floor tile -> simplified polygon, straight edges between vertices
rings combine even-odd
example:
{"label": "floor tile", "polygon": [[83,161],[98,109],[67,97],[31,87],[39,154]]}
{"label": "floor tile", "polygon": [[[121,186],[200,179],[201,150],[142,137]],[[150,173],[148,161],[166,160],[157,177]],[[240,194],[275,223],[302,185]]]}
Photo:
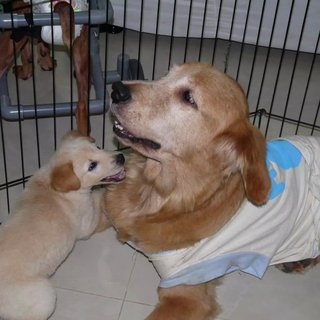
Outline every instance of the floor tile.
{"label": "floor tile", "polygon": [[119,300],[107,298],[95,295],[90,295],[78,292],[71,291],[69,290],[57,289],[57,306],[55,311],[49,320],[114,320],[118,320],[122,302]]}
{"label": "floor tile", "polygon": [[70,255],[57,271],[52,278],[55,287],[74,290],[103,296],[121,299],[124,297],[134,262],[133,251],[128,247],[121,244],[116,240],[114,231],[110,229],[102,233],[93,236],[88,240],[78,241],[73,251]]}
{"label": "floor tile", "polygon": [[119,320],[140,320],[144,319],[152,312],[153,308],[152,306],[129,302],[125,302],[123,306]]}
{"label": "floor tile", "polygon": [[256,279],[251,276],[242,274],[234,274],[232,279],[226,279],[222,285],[222,293],[220,302],[223,310],[221,317],[230,320],[253,320],[257,319],[262,320],[278,319],[287,320],[299,320],[297,319],[312,320],[317,319],[320,313],[319,297],[320,287],[319,283],[320,267],[316,267],[312,270],[304,275],[286,274],[271,266],[262,280]]}
{"label": "floor tile", "polygon": [[131,277],[126,296],[126,300],[129,301],[154,305],[158,302],[157,289],[159,282],[159,277],[154,268],[152,264],[148,261],[146,257],[139,253],[138,252],[134,267]]}
{"label": "floor tile", "polygon": [[240,302],[243,295],[246,295],[252,282],[259,281],[252,277],[246,275],[242,273],[234,272],[222,278],[221,283],[216,289],[217,297],[222,310],[220,317],[228,319],[236,308],[237,308]]}

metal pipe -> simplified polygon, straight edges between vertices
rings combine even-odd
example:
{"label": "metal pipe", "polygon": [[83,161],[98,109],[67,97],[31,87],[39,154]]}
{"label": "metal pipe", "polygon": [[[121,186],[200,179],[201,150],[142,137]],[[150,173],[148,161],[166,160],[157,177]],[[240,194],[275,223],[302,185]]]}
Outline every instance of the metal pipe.
{"label": "metal pipe", "polygon": [[[53,108],[52,104],[38,104],[35,110],[35,105],[20,105],[19,107],[16,105],[11,105],[9,97],[5,95],[0,96],[1,113],[1,117],[6,120],[11,121],[30,119],[37,117],[38,118],[45,118],[53,116]],[[106,105],[103,100],[91,100],[89,105],[90,115],[97,115],[103,113]],[[55,107],[55,117],[69,116],[71,109],[71,104],[67,102],[63,103],[57,103]],[[74,113],[77,106],[76,102],[72,104],[72,112]],[[18,116],[20,112],[20,117]]]}
{"label": "metal pipe", "polygon": [[[24,14],[18,14],[4,13],[0,15],[0,28],[9,29],[27,26],[30,25],[26,19]],[[34,13],[32,16],[32,24],[36,26],[44,26],[53,24],[54,25],[60,25],[60,19],[58,13],[53,13],[51,18],[51,13]],[[103,24],[112,19],[113,15],[113,10],[111,5],[108,11],[108,18],[106,15],[106,10],[96,10],[94,9],[90,10],[90,18],[92,24]],[[82,11],[84,12],[75,12],[75,24],[88,24],[88,12]]]}
{"label": "metal pipe", "polygon": [[[7,73],[0,78],[0,117],[9,121],[14,121],[35,118],[46,118],[54,115],[58,117],[70,115],[71,110],[74,114],[78,102],[71,103],[69,102],[57,103],[55,107],[51,104],[39,104],[35,107],[34,105],[12,105],[9,95],[7,81]],[[90,54],[91,62],[91,74],[96,95],[96,100],[89,100],[89,114],[94,115],[101,114],[108,111],[110,98],[107,91],[104,101],[104,75],[108,83],[120,80],[120,75],[115,71],[110,71],[105,75],[103,74],[100,61],[99,53],[98,28],[91,28]],[[113,16],[113,8],[109,2],[108,13],[102,8],[105,4],[104,0],[97,0],[92,2],[92,6],[90,12],[90,23],[98,25],[112,20]],[[23,14],[9,14],[0,14],[0,28],[10,29],[19,27],[28,26],[29,24]],[[58,14],[54,13],[52,18],[51,13],[32,14],[32,25],[43,26],[52,24],[60,26],[60,20]],[[75,24],[81,24],[88,23],[88,12],[75,12]]]}
{"label": "metal pipe", "polygon": [[111,70],[106,73],[106,83],[109,84],[113,83],[114,82],[121,81],[121,77],[117,70]]}
{"label": "metal pipe", "polygon": [[[90,31],[90,62],[91,60],[90,69],[90,73],[91,75],[94,88],[95,89],[96,99],[103,99],[106,88],[104,88],[104,81],[102,68],[100,60],[100,54],[99,56],[100,47],[98,38],[99,30],[96,28],[91,28]],[[108,101],[108,97],[107,95],[107,99]]]}

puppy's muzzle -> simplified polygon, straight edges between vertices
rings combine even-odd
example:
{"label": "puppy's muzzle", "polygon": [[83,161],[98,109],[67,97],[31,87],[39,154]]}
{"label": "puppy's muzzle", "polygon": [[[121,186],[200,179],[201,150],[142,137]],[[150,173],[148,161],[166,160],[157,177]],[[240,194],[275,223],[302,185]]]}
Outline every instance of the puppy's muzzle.
{"label": "puppy's muzzle", "polygon": [[126,102],[131,99],[131,95],[130,90],[125,84],[120,81],[116,82],[115,81],[112,85],[112,90],[111,96],[113,103],[121,103]]}

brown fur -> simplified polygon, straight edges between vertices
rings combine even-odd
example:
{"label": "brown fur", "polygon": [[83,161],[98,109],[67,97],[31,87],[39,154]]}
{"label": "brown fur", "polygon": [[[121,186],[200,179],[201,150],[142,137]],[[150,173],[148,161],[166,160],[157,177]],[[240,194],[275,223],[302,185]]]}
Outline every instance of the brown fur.
{"label": "brown fur", "polygon": [[[11,39],[12,32],[8,30],[0,33],[0,76],[1,78],[8,68],[14,61],[14,57],[19,55],[21,52],[22,65],[16,65],[13,71],[19,79],[26,80],[32,76],[32,60],[31,39],[26,35],[24,36],[17,42]],[[53,60],[50,55],[50,51],[48,45],[43,42],[40,39],[37,43],[38,53],[38,62],[43,70],[52,70],[55,65]],[[24,13],[31,13],[30,7],[22,0],[17,0],[13,2],[12,7],[14,11],[21,14]]]}
{"label": "brown fur", "polygon": [[[72,6],[65,1],[60,1],[54,7],[54,12],[59,15],[61,23],[63,41],[68,50],[72,47],[72,58],[75,68],[75,72],[78,94],[78,103],[76,113],[77,129],[84,135],[90,135],[90,128],[88,106],[88,100],[91,84],[89,77],[89,64],[90,62],[88,44],[88,39],[89,27],[84,25],[79,36],[74,40],[74,12]],[[32,76],[32,60],[31,41],[28,36],[24,36],[19,42],[15,43],[11,38],[11,31],[6,31],[0,34],[0,78],[4,74],[9,67],[14,61],[14,56],[21,53],[22,65],[15,66],[14,71],[18,78],[25,80]],[[49,46],[40,40],[37,44],[38,50],[38,62],[41,68],[46,71],[52,70],[55,66],[55,61],[51,58]],[[14,1],[14,9],[23,8],[16,11],[19,13],[30,13],[30,9],[24,1]]]}
{"label": "brown fur", "polygon": [[72,58],[75,70],[76,84],[77,82],[78,102],[76,112],[75,112],[77,124],[77,129],[84,135],[89,135],[91,130],[90,127],[88,105],[88,99],[90,91],[91,81],[89,78],[89,66],[90,62],[88,42],[89,33],[89,29],[88,25],[83,25],[79,36],[74,39],[74,12],[72,6],[68,3],[64,1],[60,1],[54,6],[54,11],[59,14],[61,25],[63,42],[70,52],[72,46]]}
{"label": "brown fur", "polygon": [[79,179],[74,172],[72,162],[67,162],[67,163],[56,166],[53,170],[51,174],[51,187],[55,190],[61,192],[67,192],[77,190],[81,187],[81,183]]}
{"label": "brown fur", "polygon": [[[9,66],[14,62],[15,53],[17,57],[21,52],[22,65],[16,65],[13,71],[17,76],[19,78],[25,80],[32,76],[32,66],[31,62],[32,58],[31,49],[31,42],[28,36],[24,36],[20,41],[16,42],[11,39],[12,31],[3,31],[0,35],[0,76],[1,78]],[[18,13],[31,13],[30,9],[25,2],[17,0],[13,4],[13,10]],[[43,46],[43,42],[39,41],[38,46],[38,51],[40,46]],[[52,63],[52,60],[49,61]]]}
{"label": "brown fur", "polygon": [[[230,220],[246,197],[255,205],[262,205],[267,201],[270,185],[265,159],[266,146],[264,136],[248,121],[248,108],[245,96],[239,85],[232,79],[208,65],[193,63],[173,68],[168,75],[159,81],[126,83],[132,95],[131,99],[112,106],[112,111],[125,129],[135,136],[149,139],[160,144],[161,148],[156,150],[125,138],[119,138],[124,144],[133,147],[140,155],[133,154],[127,165],[127,178],[124,184],[109,187],[106,196],[106,207],[110,218],[117,230],[119,239],[123,241],[132,241],[145,252],[155,252],[186,247],[215,233]],[[215,282],[190,287],[182,286],[159,290],[159,303],[148,319],[180,319],[201,320],[212,319],[220,310],[212,292]],[[186,101],[186,91],[192,94],[192,100]]]}

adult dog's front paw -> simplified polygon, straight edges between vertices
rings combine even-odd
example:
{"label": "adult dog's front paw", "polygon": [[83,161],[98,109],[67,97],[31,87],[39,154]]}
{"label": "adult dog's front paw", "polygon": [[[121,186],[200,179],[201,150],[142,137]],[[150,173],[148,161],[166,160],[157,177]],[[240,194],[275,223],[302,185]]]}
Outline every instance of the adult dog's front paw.
{"label": "adult dog's front paw", "polygon": [[157,246],[156,245],[155,241],[151,235],[151,238],[149,232],[147,232],[137,224],[129,224],[125,226],[127,227],[122,227],[117,229],[117,237],[119,241],[124,242],[129,242],[133,243],[135,247],[142,251],[146,253],[156,251],[153,249]]}
{"label": "adult dog's front paw", "polygon": [[124,242],[132,241],[132,239],[131,239],[129,234],[125,229],[121,228],[119,229],[117,229],[117,237],[119,241]]}

